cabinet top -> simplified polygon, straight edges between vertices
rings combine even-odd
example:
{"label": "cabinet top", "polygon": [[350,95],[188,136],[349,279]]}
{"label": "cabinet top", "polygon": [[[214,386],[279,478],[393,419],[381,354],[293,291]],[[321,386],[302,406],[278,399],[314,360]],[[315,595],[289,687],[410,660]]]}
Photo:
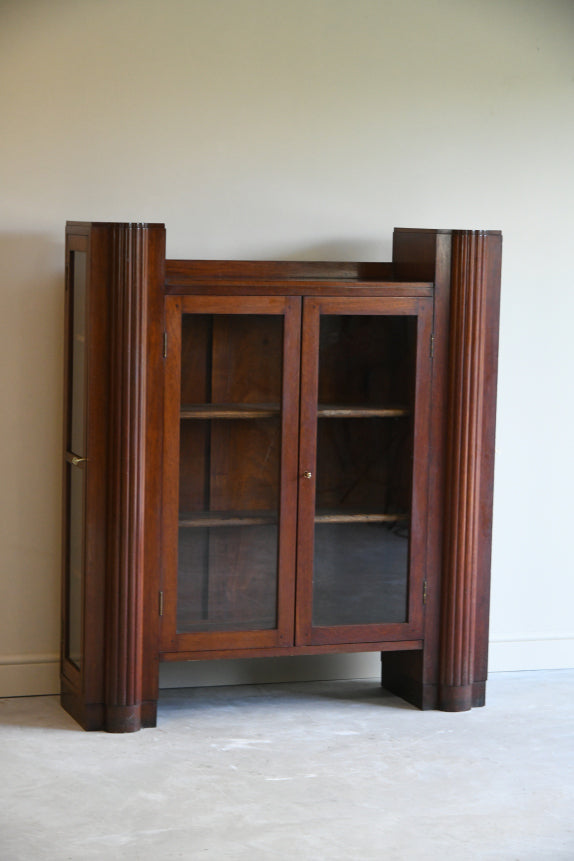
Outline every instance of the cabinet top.
{"label": "cabinet top", "polygon": [[[156,282],[163,281],[163,290],[169,294],[206,294],[216,292],[231,295],[266,292],[284,295],[327,295],[334,290],[337,295],[391,295],[432,296],[435,288],[449,290],[451,254],[458,258],[481,260],[480,266],[499,266],[502,240],[500,230],[450,230],[395,228],[393,236],[392,262],[293,261],[239,260],[165,260],[165,227],[164,223],[88,221],[66,221],[67,246],[73,250],[90,250],[91,255],[121,256],[126,242],[132,259],[145,252]],[[95,241],[92,249],[88,244],[91,233]]]}
{"label": "cabinet top", "polygon": [[449,235],[458,234],[467,234],[479,236],[502,236],[502,230],[470,229],[435,229],[413,228],[394,228],[394,233],[441,234],[445,234]]}
{"label": "cabinet top", "polygon": [[92,227],[106,228],[117,227],[126,229],[161,228],[165,228],[165,223],[133,222],[104,222],[97,221],[93,222],[85,221],[68,220],[66,223],[66,229],[81,228],[94,228]]}
{"label": "cabinet top", "polygon": [[165,288],[167,293],[211,293],[215,290],[223,295],[264,290],[268,294],[275,292],[285,295],[312,295],[329,294],[333,292],[355,294],[362,289],[369,294],[374,295],[381,290],[384,295],[391,288],[397,293],[406,289],[409,295],[432,295],[433,282],[421,279],[413,280],[396,278],[395,268],[392,263],[359,262],[282,261],[196,260],[165,260]]}

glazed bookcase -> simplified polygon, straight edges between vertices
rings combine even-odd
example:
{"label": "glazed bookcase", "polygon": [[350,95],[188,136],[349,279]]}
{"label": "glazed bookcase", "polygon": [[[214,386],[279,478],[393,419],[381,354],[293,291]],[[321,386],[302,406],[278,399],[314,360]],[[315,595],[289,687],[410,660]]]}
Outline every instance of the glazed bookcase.
{"label": "glazed bookcase", "polygon": [[382,653],[382,684],[422,709],[464,710],[484,703],[486,681],[501,240],[499,231],[395,230],[391,263],[334,263],[165,260],[165,226],[158,224],[68,222],[66,229],[66,355],[63,477],[62,704],[85,728],[124,732],[156,724],[159,662],[371,651]]}

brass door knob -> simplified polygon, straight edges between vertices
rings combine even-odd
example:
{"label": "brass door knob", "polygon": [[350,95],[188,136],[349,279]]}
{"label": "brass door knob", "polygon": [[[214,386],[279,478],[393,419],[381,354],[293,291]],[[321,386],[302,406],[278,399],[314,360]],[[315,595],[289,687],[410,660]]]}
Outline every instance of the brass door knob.
{"label": "brass door knob", "polygon": [[312,472],[308,471],[307,471],[303,473],[303,477],[306,479],[311,479],[312,477]]}
{"label": "brass door knob", "polygon": [[74,466],[81,466],[87,462],[87,458],[83,457],[79,457],[67,451],[66,456],[67,462]]}

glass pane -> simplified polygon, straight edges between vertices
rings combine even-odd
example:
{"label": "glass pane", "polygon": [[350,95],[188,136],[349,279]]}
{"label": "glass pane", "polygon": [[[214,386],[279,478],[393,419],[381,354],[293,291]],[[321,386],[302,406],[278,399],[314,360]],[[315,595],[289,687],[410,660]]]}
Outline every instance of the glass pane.
{"label": "glass pane", "polygon": [[220,404],[255,405],[270,404],[279,409],[282,383],[283,317],[278,315],[202,315],[184,314],[182,322],[182,372],[181,395],[182,404]]}
{"label": "glass pane", "polygon": [[79,456],[85,457],[84,417],[85,413],[85,350],[86,320],[86,252],[74,251],[71,256],[71,295],[70,318],[70,392],[69,419],[69,434],[68,447],[70,451]]}
{"label": "glass pane", "polygon": [[[86,252],[73,251],[70,258],[70,266],[68,376],[69,401],[68,408],[68,435],[67,446],[69,451],[79,457],[85,457],[85,382],[86,360]],[[67,465],[67,530],[66,611],[66,657],[80,669],[83,661],[82,637],[83,615],[83,547],[84,525],[84,487],[85,475],[83,469]]]}
{"label": "glass pane", "polygon": [[283,319],[277,316],[211,315],[184,315],[182,326],[182,352],[178,583],[177,626],[178,632],[271,629],[277,626],[277,585],[280,458]]}
{"label": "glass pane", "polygon": [[67,469],[68,527],[67,552],[67,656],[77,667],[81,668],[83,651],[82,646],[83,563],[84,479],[84,471],[68,464]]}
{"label": "glass pane", "polygon": [[273,629],[277,623],[277,593],[275,571],[277,564],[277,524],[202,528],[180,528],[177,621],[177,629],[181,632],[195,631]]}
{"label": "glass pane", "polygon": [[416,332],[416,318],[400,316],[326,316],[321,317],[319,355],[319,398],[317,440],[316,495],[313,602],[313,624],[317,626],[402,622],[407,621],[409,534],[412,464],[412,431]]}

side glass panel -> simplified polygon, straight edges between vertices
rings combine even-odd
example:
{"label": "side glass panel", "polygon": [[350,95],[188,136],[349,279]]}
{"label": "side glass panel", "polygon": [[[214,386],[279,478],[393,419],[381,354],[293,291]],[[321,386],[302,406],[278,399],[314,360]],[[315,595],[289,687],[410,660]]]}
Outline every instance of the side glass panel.
{"label": "side glass panel", "polygon": [[189,632],[274,629],[277,625],[278,545],[283,330],[283,317],[276,315],[183,314],[182,329],[177,630],[181,633]]}
{"label": "side glass panel", "polygon": [[68,487],[68,506],[67,519],[68,525],[67,562],[67,658],[80,669],[82,664],[83,578],[84,474],[82,470],[67,464],[66,468]]}
{"label": "side glass panel", "polygon": [[85,368],[86,360],[85,356],[86,348],[86,252],[74,251],[72,255],[72,265],[70,321],[70,341],[69,346],[70,366],[69,370],[70,374],[69,387],[70,393],[68,450],[80,457],[85,457]]}
{"label": "side glass panel", "polygon": [[[68,400],[67,452],[79,458],[85,458],[85,382],[86,360],[86,251],[73,251],[70,258],[68,357]],[[66,657],[80,669],[82,664],[83,585],[84,488],[85,477],[83,464],[75,465],[69,462],[66,467],[67,520],[66,599]]]}
{"label": "side glass panel", "polygon": [[413,420],[416,344],[416,316],[322,315],[320,325],[319,372],[313,596],[313,626],[328,626],[407,622],[409,546],[413,444]]}

